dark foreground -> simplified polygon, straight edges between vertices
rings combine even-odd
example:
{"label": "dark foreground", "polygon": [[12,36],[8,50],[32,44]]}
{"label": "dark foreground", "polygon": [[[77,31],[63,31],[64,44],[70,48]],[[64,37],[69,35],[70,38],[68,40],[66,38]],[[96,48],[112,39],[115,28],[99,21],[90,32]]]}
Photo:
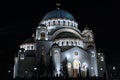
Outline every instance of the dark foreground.
{"label": "dark foreground", "polygon": [[38,78],[40,79],[32,78],[28,78],[30,79],[24,78],[17,78],[13,80],[114,80],[112,79],[100,78],[93,77],[89,78],[58,78],[54,77],[56,78]]}
{"label": "dark foreground", "polygon": [[74,78],[69,78],[65,77],[67,78],[63,77],[51,77],[37,78],[18,78],[12,79],[14,78],[10,78],[8,79],[6,76],[6,79],[2,79],[4,78],[0,79],[1,80],[116,80],[120,80],[120,76],[116,76],[118,77],[108,77],[110,78],[106,77],[101,77],[103,78],[99,77],[92,77],[80,78],[82,77]]}

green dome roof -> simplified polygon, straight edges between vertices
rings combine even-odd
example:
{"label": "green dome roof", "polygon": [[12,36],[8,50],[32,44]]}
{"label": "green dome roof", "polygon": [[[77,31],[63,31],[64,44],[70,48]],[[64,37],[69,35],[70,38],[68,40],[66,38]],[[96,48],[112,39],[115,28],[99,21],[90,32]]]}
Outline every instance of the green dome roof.
{"label": "green dome roof", "polygon": [[74,20],[74,17],[68,12],[64,10],[58,9],[51,11],[46,14],[43,19],[44,20],[55,18],[62,18],[67,19]]}

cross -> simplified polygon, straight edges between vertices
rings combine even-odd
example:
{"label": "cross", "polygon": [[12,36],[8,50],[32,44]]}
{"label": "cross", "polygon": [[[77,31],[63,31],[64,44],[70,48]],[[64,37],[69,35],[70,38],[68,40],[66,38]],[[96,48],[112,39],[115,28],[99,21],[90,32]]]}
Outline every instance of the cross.
{"label": "cross", "polygon": [[59,11],[59,6],[61,6],[61,4],[60,3],[56,3],[57,8]]}

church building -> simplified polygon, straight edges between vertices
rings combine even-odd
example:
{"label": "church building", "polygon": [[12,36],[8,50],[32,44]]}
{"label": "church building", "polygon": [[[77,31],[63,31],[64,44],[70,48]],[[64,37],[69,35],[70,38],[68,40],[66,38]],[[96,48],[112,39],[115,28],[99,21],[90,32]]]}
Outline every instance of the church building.
{"label": "church building", "polygon": [[26,39],[20,46],[20,48],[18,52],[15,56],[14,61],[14,70],[13,77],[16,78],[30,78],[35,77],[33,78],[50,77],[70,77],[75,78],[79,76],[84,77],[90,76],[91,77],[95,76],[98,77],[103,77],[103,75],[105,71],[105,64],[104,57],[103,53],[98,53],[96,49],[96,46],[94,42],[94,35],[92,30],[88,28],[86,28],[82,31],[77,28],[80,27],[73,16],[68,11],[61,9],[58,8],[47,13],[40,22],[36,28],[36,33],[33,34],[31,38]]}

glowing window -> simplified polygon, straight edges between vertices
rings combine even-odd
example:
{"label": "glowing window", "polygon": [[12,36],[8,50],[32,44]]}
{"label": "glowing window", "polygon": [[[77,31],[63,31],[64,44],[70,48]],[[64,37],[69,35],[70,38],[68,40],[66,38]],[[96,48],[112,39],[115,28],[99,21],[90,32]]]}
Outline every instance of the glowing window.
{"label": "glowing window", "polygon": [[101,72],[103,69],[104,68],[100,68]]}
{"label": "glowing window", "polygon": [[43,31],[41,34],[41,39],[44,40],[45,40],[45,33]]}
{"label": "glowing window", "polygon": [[73,46],[73,41],[71,41],[71,45]]}
{"label": "glowing window", "polygon": [[93,67],[90,68],[93,69]]}
{"label": "glowing window", "polygon": [[35,68],[34,66],[34,70],[37,70],[36,66]]}
{"label": "glowing window", "polygon": [[91,51],[91,57],[95,57],[95,52],[93,51]]}
{"label": "glowing window", "polygon": [[100,55],[100,53],[97,54]]}
{"label": "glowing window", "polygon": [[104,61],[104,59],[101,55],[100,60],[100,61]]}
{"label": "glowing window", "polygon": [[115,68],[117,67],[113,67],[113,70],[117,69]]}
{"label": "glowing window", "polygon": [[71,63],[68,63],[67,66],[69,68],[71,68]]}
{"label": "glowing window", "polygon": [[18,51],[21,52],[21,50]]}
{"label": "glowing window", "polygon": [[24,60],[25,56],[24,58],[24,54],[21,54],[20,56],[20,60]]}
{"label": "glowing window", "polygon": [[73,63],[73,68],[75,69],[79,69],[80,65],[80,61],[76,60],[74,60]]}

